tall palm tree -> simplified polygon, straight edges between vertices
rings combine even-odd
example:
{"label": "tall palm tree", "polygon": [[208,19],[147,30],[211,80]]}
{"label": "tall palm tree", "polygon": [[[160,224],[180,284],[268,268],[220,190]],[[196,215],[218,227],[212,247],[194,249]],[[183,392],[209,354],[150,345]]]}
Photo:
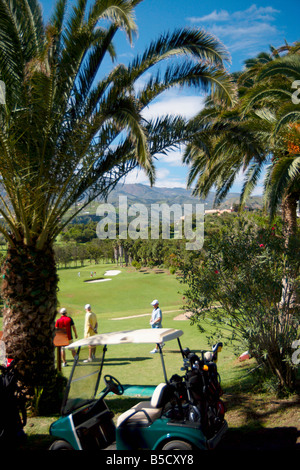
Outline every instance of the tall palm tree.
{"label": "tall palm tree", "polygon": [[255,172],[251,172],[252,177],[245,185],[241,193],[241,207],[257,181],[263,164],[268,154],[264,142],[265,135],[269,131],[257,125],[256,115],[243,115],[241,103],[243,95],[249,91],[256,81],[257,75],[263,66],[275,58],[270,53],[260,53],[256,57],[245,60],[245,69],[241,72],[233,72],[232,77],[236,84],[238,98],[232,107],[225,103],[216,101],[213,97],[208,97],[204,108],[189,124],[191,137],[187,145],[183,161],[190,166],[188,181],[188,187],[194,186],[193,193],[205,198],[213,187],[215,191],[215,204],[218,205],[224,198],[231,188],[238,173],[245,170],[256,163]]}
{"label": "tall palm tree", "polygon": [[287,242],[297,234],[297,219],[296,212],[300,197],[300,129],[299,125],[300,119],[300,105],[292,101],[293,90],[292,84],[300,79],[300,53],[289,54],[277,59],[262,68],[257,78],[258,83],[249,94],[245,101],[245,110],[252,109],[259,114],[260,120],[267,122],[270,129],[270,133],[268,141],[268,148],[272,155],[272,160],[268,166],[265,181],[265,199],[270,211],[271,219],[280,205],[281,206]]}
{"label": "tall palm tree", "polygon": [[[185,29],[163,34],[127,66],[115,63],[108,74],[104,74],[101,66],[108,55],[115,62],[116,56],[113,40],[118,30],[122,30],[131,42],[137,29],[134,18],[134,8],[141,0],[94,0],[92,4],[86,0],[78,0],[67,17],[67,0],[57,0],[50,23],[44,24],[38,0],[0,0],[0,77],[6,86],[6,104],[0,107],[0,214],[3,219],[0,230],[8,242],[7,256],[2,268],[3,328],[3,338],[9,356],[15,358],[23,381],[28,387],[43,384],[55,374],[53,339],[57,302],[58,278],[54,259],[53,244],[60,231],[76,214],[72,208],[78,200],[82,199],[81,209],[100,194],[104,198],[119,180],[136,167],[144,168],[152,184],[155,180],[154,155],[177,143],[185,134],[185,122],[179,118],[168,117],[146,122],[142,117],[142,112],[156,96],[174,85],[196,86],[201,90],[214,92],[230,102],[233,90],[231,80],[224,71],[223,62],[228,56],[222,44],[206,32]],[[134,84],[148,71],[153,72],[142,89]],[[167,60],[164,70],[157,71],[157,66]]]}
{"label": "tall palm tree", "polygon": [[299,199],[299,133],[296,124],[299,120],[299,105],[292,104],[292,83],[300,77],[299,72],[300,56],[295,45],[289,54],[281,58],[274,49],[274,58],[268,54],[261,54],[255,59],[247,61],[246,71],[236,76],[239,94],[239,102],[233,107],[222,106],[209,99],[206,107],[193,121],[194,135],[187,148],[184,161],[190,165],[189,185],[195,184],[194,193],[205,197],[214,186],[216,190],[216,203],[220,202],[231,188],[237,175],[241,170],[245,172],[245,179],[241,194],[241,205],[243,205],[253,190],[266,164],[268,168],[265,180],[265,201],[270,210],[271,217],[275,214],[279,204],[282,204],[287,240],[296,233],[296,206]]}

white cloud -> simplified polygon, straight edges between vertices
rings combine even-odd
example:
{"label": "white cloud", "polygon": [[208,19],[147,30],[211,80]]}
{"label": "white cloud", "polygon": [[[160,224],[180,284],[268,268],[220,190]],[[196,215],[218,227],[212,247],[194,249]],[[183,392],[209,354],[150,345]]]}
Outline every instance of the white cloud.
{"label": "white cloud", "polygon": [[[240,50],[244,51],[252,47],[255,47],[267,38],[275,37],[277,33],[276,27],[271,25],[267,23],[258,23],[260,24],[244,25],[233,25],[221,26],[217,25],[213,26],[212,31],[216,36],[224,38],[224,41],[228,44],[228,48],[233,52]],[[258,51],[261,52],[261,46]]]}
{"label": "white cloud", "polygon": [[213,22],[226,21],[228,20],[230,16],[227,10],[222,10],[218,13],[215,9],[213,12],[207,15],[200,17],[189,17],[186,19],[192,23],[207,22],[215,21]]}
{"label": "white cloud", "polygon": [[182,147],[182,150],[170,150],[166,155],[164,154],[158,154],[157,157],[158,158],[160,162],[165,163],[173,167],[182,166],[182,158],[184,149]]}
{"label": "white cloud", "polygon": [[243,11],[239,11],[235,12],[232,14],[232,18],[239,20],[253,21],[254,20],[271,21],[275,20],[275,15],[281,11],[277,10],[270,6],[266,7],[261,7],[257,8],[257,6],[253,4],[252,6],[251,6],[247,9]]}
{"label": "white cloud", "polygon": [[158,169],[157,174],[155,185],[157,187],[167,187],[171,188],[173,187],[182,188],[186,188],[186,182],[185,182],[183,177],[182,176],[178,177],[175,175],[171,174],[169,170],[165,168],[162,168]]}
{"label": "white cloud", "polygon": [[277,39],[279,32],[275,24],[276,17],[280,12],[271,6],[259,7],[252,5],[248,8],[240,11],[230,12],[226,10],[214,11],[204,16],[187,18],[188,21],[194,24],[204,25],[208,27],[209,31],[223,41],[231,52],[235,52],[239,50],[247,51],[247,56],[254,55],[262,50],[269,47],[270,42]]}
{"label": "white cloud", "polygon": [[121,181],[124,182],[127,184],[148,184],[149,186],[149,179],[145,172],[143,170],[139,169],[135,169],[131,171],[130,172],[125,178]]}
{"label": "white cloud", "polygon": [[171,95],[152,103],[152,104],[143,110],[143,117],[147,120],[157,117],[161,117],[167,115],[180,115],[185,118],[190,118],[196,115],[203,108],[204,102],[204,98],[200,96],[173,96]]}
{"label": "white cloud", "polygon": [[275,20],[275,15],[281,12],[271,7],[258,7],[253,4],[247,9],[242,11],[238,11],[230,13],[226,10],[220,10],[219,12],[216,10],[207,15],[199,17],[188,17],[187,20],[193,23],[219,22],[238,21],[271,21]]}
{"label": "white cloud", "polygon": [[[168,168],[163,167],[161,168],[157,168],[156,173],[155,187],[175,187],[186,188],[185,178],[182,177],[183,175],[178,176],[172,173]],[[147,176],[143,170],[139,169],[135,169],[130,172],[124,179],[122,182],[124,182],[127,184],[139,184],[150,185],[149,180]]]}
{"label": "white cloud", "polygon": [[179,188],[186,189],[186,183],[181,180],[182,179],[176,178],[168,178],[164,180],[158,180],[155,184],[156,187],[162,187],[175,188]]}

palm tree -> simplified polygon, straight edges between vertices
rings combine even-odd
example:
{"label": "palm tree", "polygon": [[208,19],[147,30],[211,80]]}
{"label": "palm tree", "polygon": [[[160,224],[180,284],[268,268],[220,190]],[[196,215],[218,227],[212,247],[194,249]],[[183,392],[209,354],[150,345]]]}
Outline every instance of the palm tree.
{"label": "palm tree", "polygon": [[[67,17],[67,0],[57,0],[50,22],[45,27],[38,0],[0,0],[0,77],[6,85],[6,104],[0,107],[0,172],[1,176],[0,211],[3,221],[0,230],[8,243],[7,257],[2,267],[3,329],[3,338],[9,356],[15,358],[23,383],[29,387],[44,384],[55,374],[53,339],[57,302],[58,278],[54,259],[53,244],[60,231],[78,213],[72,209],[77,201],[82,200],[80,210],[99,195],[105,198],[111,189],[132,169],[140,166],[148,175],[152,184],[155,180],[154,155],[177,143],[184,135],[185,124],[182,119],[169,117],[150,121],[142,119],[142,111],[156,97],[165,90],[175,85],[195,86],[204,91],[210,90],[230,102],[232,98],[232,84],[222,65],[228,56],[222,44],[206,32],[185,29],[163,34],[127,66],[116,63],[107,75],[102,72],[103,59],[109,55],[114,62],[116,58],[113,40],[118,30],[122,30],[131,43],[136,30],[134,8],[141,0],[96,0],[87,8],[88,0],[78,0]],[[148,70],[153,72],[142,89],[135,84]],[[157,66],[169,59],[163,70],[157,72]]]}
{"label": "palm tree", "polygon": [[245,179],[241,194],[241,206],[243,206],[256,185],[266,165],[268,166],[265,182],[265,200],[272,219],[280,203],[283,208],[283,218],[286,229],[287,242],[297,232],[296,207],[300,197],[299,174],[299,128],[295,126],[299,119],[299,106],[292,103],[292,83],[300,77],[300,58],[296,44],[286,56],[280,57],[274,49],[274,58],[268,54],[260,54],[257,58],[247,61],[246,72],[236,75],[240,101],[230,109],[209,99],[205,108],[193,121],[194,135],[186,150],[184,161],[190,165],[189,186],[195,183],[194,194],[205,197],[212,188],[216,189],[216,205],[222,200],[232,187],[238,172],[245,171]]}
{"label": "palm tree", "polygon": [[[261,119],[268,123],[270,134],[268,141],[268,148],[272,155],[272,160],[268,166],[265,181],[265,199],[270,211],[271,219],[273,217],[280,204],[281,205],[287,243],[297,234],[297,217],[296,212],[300,197],[300,131],[299,127],[300,113],[300,105],[293,103],[292,98],[293,92],[292,83],[300,79],[300,53],[289,54],[278,58],[262,68],[257,78],[258,83],[249,94],[246,100],[245,109],[254,109]],[[256,111],[258,106],[260,110]]]}
{"label": "palm tree", "polygon": [[297,236],[297,208],[300,197],[300,147],[299,120],[300,106],[292,101],[293,88],[292,84],[300,78],[300,61],[299,48],[296,43],[283,58],[275,50],[273,60],[268,56],[261,54],[259,58],[248,63],[250,69],[236,77],[239,93],[239,102],[233,107],[220,106],[212,100],[208,101],[206,108],[197,116],[192,124],[195,131],[193,138],[187,147],[184,161],[190,165],[189,185],[195,182],[194,193],[204,198],[213,187],[216,191],[215,204],[220,203],[232,186],[238,173],[243,170],[245,177],[240,199],[240,207],[244,205],[266,167],[264,179],[264,200],[272,221],[278,209],[281,209],[286,249],[288,254],[285,269],[285,273],[282,283],[282,294],[280,302],[282,324],[289,324],[293,313],[299,310],[299,300],[296,293],[298,272],[291,261],[299,244]]}

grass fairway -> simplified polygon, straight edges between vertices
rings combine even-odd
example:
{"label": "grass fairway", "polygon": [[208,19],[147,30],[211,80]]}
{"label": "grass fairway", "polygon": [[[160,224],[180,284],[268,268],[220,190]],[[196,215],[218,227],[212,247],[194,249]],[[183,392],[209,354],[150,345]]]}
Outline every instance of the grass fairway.
{"label": "grass fairway", "polygon": [[[175,319],[183,310],[183,293],[184,289],[175,276],[161,270],[145,270],[137,271],[132,268],[124,268],[111,264],[105,265],[87,266],[83,269],[59,269],[60,282],[59,301],[61,307],[66,307],[75,322],[79,339],[83,336],[84,314],[84,304],[90,303],[97,316],[99,325],[99,333],[150,327],[149,322],[152,308],[150,303],[155,297],[159,300],[163,315],[163,327],[181,329],[185,332],[181,339],[182,347],[188,347],[194,351],[211,348],[205,333],[201,335],[195,326],[191,326],[188,320],[179,321]],[[154,345],[123,344],[110,346],[107,351],[105,366],[103,373],[113,375],[124,384],[155,385],[163,381],[163,374],[159,354],[149,354]],[[253,365],[252,360],[245,363],[238,363],[231,348],[224,347],[219,360],[219,366],[223,384],[231,384],[246,373]],[[176,340],[165,345],[164,355],[168,377],[175,373],[179,373],[182,365],[182,360]],[[112,270],[122,271],[117,276],[105,276],[105,272]],[[100,278],[112,280],[103,282],[85,282],[91,280],[95,280]],[[65,375],[69,374],[70,367],[62,368]],[[72,359],[71,353],[67,352],[67,359]],[[91,271],[96,272],[92,279],[90,275]]]}
{"label": "grass fairway", "polygon": [[[69,313],[79,325],[83,322],[84,314],[84,304],[90,303],[97,316],[101,333],[111,331],[112,324],[110,320],[120,317],[150,314],[152,309],[150,303],[154,298],[158,298],[163,311],[177,310],[179,314],[182,306],[182,287],[175,276],[158,270],[149,270],[137,271],[133,268],[124,268],[110,264],[106,265],[101,264],[86,267],[82,269],[62,269],[58,271],[60,279],[60,290],[58,294],[59,303],[61,307],[66,307]],[[105,276],[105,271],[122,271],[117,276]],[[88,282],[86,281],[100,279],[102,282]],[[96,272],[92,279],[90,275],[91,271]]]}
{"label": "grass fairway", "polygon": [[[171,275],[168,271],[146,269],[138,271],[130,267],[122,267],[112,264],[98,264],[79,268],[59,269],[58,273],[60,279],[58,297],[60,307],[66,307],[69,314],[74,320],[79,338],[83,338],[84,320],[85,313],[84,304],[90,303],[97,316],[99,327],[99,333],[144,328],[150,328],[149,322],[152,309],[150,302],[155,298],[159,299],[163,315],[163,327],[179,329],[183,330],[184,334],[181,338],[182,347],[188,347],[193,351],[211,348],[207,338],[209,332],[200,334],[196,326],[191,326],[189,320],[180,321],[175,319],[181,313],[184,302],[183,297],[184,286],[180,284],[175,275]],[[163,380],[163,376],[160,358],[158,354],[149,354],[154,345],[123,344],[109,347],[106,357],[104,374],[110,374],[116,376],[123,384],[156,385]],[[242,377],[246,376],[249,370],[255,366],[253,360],[239,363],[230,345],[225,345],[218,362],[223,386],[228,389],[235,384],[243,385]],[[165,345],[164,355],[168,377],[175,373],[179,373],[182,365],[182,360],[176,340]],[[106,271],[122,271],[117,276],[105,276]],[[85,282],[90,280],[100,279],[112,279],[104,282]],[[69,376],[70,366],[62,369],[64,375]],[[67,359],[71,365],[72,355],[68,350]],[[93,279],[91,277],[91,271],[96,272]],[[0,331],[2,328],[2,318],[0,318]]]}
{"label": "grass fairway", "polygon": [[[175,319],[181,313],[184,302],[183,297],[184,286],[180,284],[176,277],[167,271],[153,269],[137,271],[130,267],[122,267],[112,264],[101,264],[97,265],[87,265],[83,268],[58,269],[60,279],[58,297],[60,307],[65,307],[74,320],[79,338],[83,338],[85,310],[83,305],[90,303],[97,316],[99,326],[98,331],[101,333],[150,327],[149,322],[152,309],[150,303],[155,297],[159,300],[163,315],[163,327],[183,330],[184,334],[181,338],[182,347],[188,347],[194,352],[204,349],[209,349],[211,345],[207,338],[209,332],[200,334],[196,326],[191,326],[189,320],[180,321]],[[158,354],[149,354],[154,345],[123,344],[109,347],[106,357],[104,374],[110,374],[116,376],[123,384],[156,385],[163,380],[163,376],[160,358]],[[237,361],[232,349],[229,345],[225,345],[218,362],[223,385],[227,388],[238,382],[242,386],[242,379],[254,365],[253,360],[241,363]],[[182,365],[182,360],[176,340],[165,345],[164,355],[168,377],[175,373],[179,373]],[[105,276],[106,271],[122,271],[117,276]],[[64,375],[68,376],[71,366],[62,369]],[[67,350],[67,359],[71,365],[72,357],[71,353]],[[112,279],[104,282],[85,282],[100,279]],[[0,331],[2,328],[2,318],[0,318]],[[91,271],[96,272],[91,279]]]}
{"label": "grass fairway", "polygon": [[[182,312],[182,287],[174,275],[158,270],[145,270],[137,271],[132,268],[121,268],[115,265],[101,265],[89,266],[83,269],[59,269],[60,283],[59,300],[60,306],[65,306],[75,322],[79,338],[83,336],[84,314],[84,303],[90,303],[97,316],[99,326],[98,331],[100,333],[140,328],[150,328],[149,322],[152,309],[150,303],[155,298],[159,299],[163,314],[163,327],[181,328],[173,318]],[[152,355],[148,353],[155,345],[136,345],[127,344],[119,346],[109,346],[104,373],[115,375],[122,383],[127,384],[154,385],[163,380],[162,372],[159,355]],[[168,357],[173,366],[174,372],[178,363],[174,359],[174,355],[178,355],[177,341],[171,345],[176,351],[169,351]],[[116,275],[105,276],[105,271],[122,271]],[[85,282],[101,278],[112,280],[101,282]],[[68,376],[68,369],[64,367],[63,372]],[[92,279],[90,274],[92,270],[96,273]],[[68,351],[69,359],[71,355]]]}

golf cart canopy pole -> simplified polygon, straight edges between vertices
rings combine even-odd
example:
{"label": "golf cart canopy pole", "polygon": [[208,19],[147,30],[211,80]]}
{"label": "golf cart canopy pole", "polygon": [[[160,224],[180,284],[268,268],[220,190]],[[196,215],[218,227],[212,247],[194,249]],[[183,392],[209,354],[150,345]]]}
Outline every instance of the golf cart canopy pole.
{"label": "golf cart canopy pole", "polygon": [[167,375],[166,372],[165,363],[163,358],[163,354],[161,345],[158,342],[157,345],[159,349],[161,360],[163,371],[165,382],[166,383],[168,383]]}
{"label": "golf cart canopy pole", "polygon": [[94,395],[95,397],[98,389],[99,384],[102,374],[103,366],[104,364],[105,354],[107,350],[107,345],[104,345],[102,353],[102,356],[100,368],[96,384],[95,389],[95,395]]}
{"label": "golf cart canopy pole", "polygon": [[184,357],[184,355],[180,339],[181,338],[177,337],[177,341],[181,352],[183,359]]}

